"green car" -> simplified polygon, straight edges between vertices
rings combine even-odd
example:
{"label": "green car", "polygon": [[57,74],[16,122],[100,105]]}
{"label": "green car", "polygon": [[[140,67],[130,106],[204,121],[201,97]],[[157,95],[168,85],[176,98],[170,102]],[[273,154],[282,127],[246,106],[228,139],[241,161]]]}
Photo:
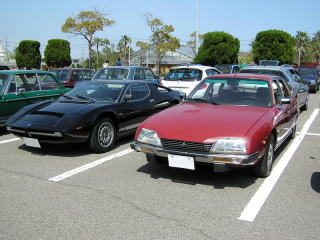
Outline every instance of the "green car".
{"label": "green car", "polygon": [[65,89],[61,83],[56,79],[55,75],[49,72],[38,70],[1,70],[0,73],[0,127],[4,126],[6,121],[9,117],[20,109],[25,106],[39,101],[56,99],[62,95],[69,90]]}

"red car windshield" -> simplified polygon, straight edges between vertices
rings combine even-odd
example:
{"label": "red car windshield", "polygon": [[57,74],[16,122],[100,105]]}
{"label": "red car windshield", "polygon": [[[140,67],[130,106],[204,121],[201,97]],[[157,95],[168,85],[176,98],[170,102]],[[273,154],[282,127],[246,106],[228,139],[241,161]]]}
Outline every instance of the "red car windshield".
{"label": "red car windshield", "polygon": [[197,102],[201,102],[220,105],[231,105],[254,106],[267,107],[271,106],[272,102],[271,92],[267,81],[259,79],[251,79],[229,78],[208,78],[200,83],[191,93],[187,99],[187,101]]}

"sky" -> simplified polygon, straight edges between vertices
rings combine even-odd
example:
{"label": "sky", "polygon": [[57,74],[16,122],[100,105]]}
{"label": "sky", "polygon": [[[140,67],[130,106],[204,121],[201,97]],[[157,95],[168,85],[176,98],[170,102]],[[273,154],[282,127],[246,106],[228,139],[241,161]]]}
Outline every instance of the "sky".
{"label": "sky", "polygon": [[[175,30],[172,35],[179,38],[182,45],[190,40],[190,34],[196,30],[196,4],[197,0],[75,0],[56,0],[52,1],[44,0],[8,0],[2,1],[0,19],[1,24],[0,35],[1,44],[7,47],[10,52],[17,46],[21,40],[36,40],[40,42],[42,55],[48,40],[56,38],[68,40],[71,45],[71,58],[84,58],[88,57],[87,42],[80,37],[75,37],[61,31],[61,27],[68,17],[74,17],[81,11],[91,11],[96,9],[105,14],[108,19],[114,20],[115,24],[110,27],[105,27],[104,31],[97,32],[95,36],[108,39],[113,43],[117,43],[124,34],[133,39],[132,46],[134,50],[136,41],[148,41],[151,34],[144,17],[145,13],[151,13],[155,17],[160,18],[164,24],[172,24]],[[198,0],[199,12],[199,34],[215,31],[223,31],[232,35],[240,40],[240,51],[250,51],[250,44],[258,32],[271,29],[283,30],[294,36],[297,31],[305,31],[311,36],[320,30],[320,0],[270,0],[266,1],[260,0]]]}

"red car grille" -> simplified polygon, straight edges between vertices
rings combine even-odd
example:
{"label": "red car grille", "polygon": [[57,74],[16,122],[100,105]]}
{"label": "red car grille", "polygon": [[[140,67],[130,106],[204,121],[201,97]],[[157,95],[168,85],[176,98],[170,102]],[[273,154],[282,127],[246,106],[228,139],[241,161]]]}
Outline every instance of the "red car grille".
{"label": "red car grille", "polygon": [[164,149],[167,150],[179,151],[184,152],[202,154],[209,154],[210,149],[212,145],[213,144],[205,144],[193,142],[180,141],[174,140],[165,139],[161,139],[161,143],[162,143]]}

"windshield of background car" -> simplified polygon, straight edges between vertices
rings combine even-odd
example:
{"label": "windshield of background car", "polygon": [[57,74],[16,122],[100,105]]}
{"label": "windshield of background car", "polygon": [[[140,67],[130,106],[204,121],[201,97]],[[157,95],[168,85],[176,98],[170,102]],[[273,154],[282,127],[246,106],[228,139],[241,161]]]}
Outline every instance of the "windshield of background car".
{"label": "windshield of background car", "polygon": [[0,74],[0,94],[1,92],[2,94],[5,89],[6,84],[9,77],[9,75],[5,74]]}
{"label": "windshield of background car", "polygon": [[95,75],[93,78],[93,79],[106,80],[127,80],[128,78],[129,73],[129,69],[121,68],[103,68],[105,69],[100,69]]}
{"label": "windshield of background car", "polygon": [[283,72],[275,70],[267,69],[241,69],[239,73],[248,73],[263,74],[279,76],[285,79],[287,79],[287,78]]}
{"label": "windshield of background car", "polygon": [[304,77],[316,77],[317,75],[317,71],[315,69],[309,68],[298,68],[298,72]]}
{"label": "windshield of background car", "polygon": [[63,82],[65,81],[69,81],[70,77],[70,71],[66,70],[52,70],[49,72],[51,72],[56,75],[56,76],[58,80]]}
{"label": "windshield of background car", "polygon": [[167,75],[165,76],[164,80],[169,81],[190,81],[201,80],[202,76],[202,71],[197,69],[187,68],[181,68],[177,69],[171,69]]}
{"label": "windshield of background car", "polygon": [[198,85],[191,93],[186,100],[192,102],[198,102],[211,104],[218,105],[229,105],[252,106],[267,107],[271,106],[272,102],[271,92],[267,81],[259,79],[221,78],[207,78]]}
{"label": "windshield of background car", "polygon": [[231,73],[232,65],[215,65],[215,68],[219,69],[221,72],[227,74],[227,73]]}
{"label": "windshield of background car", "polygon": [[121,93],[125,86],[125,84],[109,83],[104,82],[98,83],[93,83],[87,82],[85,83],[80,85],[69,92],[59,99],[65,101],[71,100],[75,101],[74,100],[82,102],[85,101],[89,102],[93,100],[94,101],[101,101],[116,102],[119,98]]}

